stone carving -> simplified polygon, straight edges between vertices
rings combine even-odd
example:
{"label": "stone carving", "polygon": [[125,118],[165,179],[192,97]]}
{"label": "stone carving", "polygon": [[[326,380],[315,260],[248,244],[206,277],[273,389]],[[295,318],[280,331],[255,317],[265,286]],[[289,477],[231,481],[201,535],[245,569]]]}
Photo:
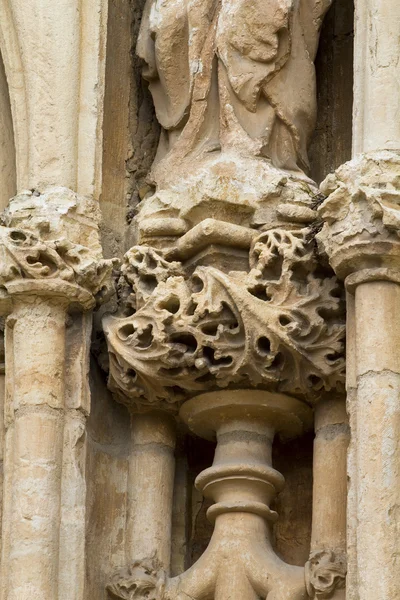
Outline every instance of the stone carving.
{"label": "stone carving", "polygon": [[111,273],[116,260],[96,259],[88,248],[64,239],[43,242],[40,238],[30,231],[14,228],[0,227],[0,287],[7,288],[8,283],[16,280],[29,279],[51,280],[58,279],[74,283],[86,289],[99,301],[105,300],[113,290],[111,282]]}
{"label": "stone carving", "polygon": [[162,600],[165,581],[165,574],[156,558],[152,558],[139,561],[135,561],[130,565],[119,570],[114,574],[110,582],[106,587],[110,598],[120,600]]}
{"label": "stone carving", "polygon": [[142,75],[149,81],[158,119],[163,129],[159,158],[172,149],[176,157],[182,157],[194,152],[201,153],[240,148],[245,154],[269,158],[275,166],[293,171],[307,169],[307,142],[313,129],[316,110],[314,61],[323,17],[332,0],[316,0],[296,2],[292,0],[275,0],[267,3],[257,0],[249,5],[246,0],[197,0],[189,5],[183,0],[172,3],[147,0],[136,51],[146,64]]}
{"label": "stone carving", "polygon": [[[379,256],[380,266],[387,266],[391,266],[394,256],[400,256],[400,183],[399,179],[400,155],[394,152],[384,151],[378,153],[363,155],[343,165],[333,174],[328,176],[322,185],[322,191],[328,196],[319,209],[319,215],[324,221],[324,225],[317,238],[323,251],[329,256],[332,265],[339,276],[344,278],[353,270],[370,266],[377,266],[376,260],[370,263],[371,258]],[[385,256],[388,260],[385,265]]]}
{"label": "stone carving", "polygon": [[322,19],[332,0],[274,0],[267,3],[257,0],[250,4],[245,0],[196,0],[189,5],[183,0],[172,3],[146,0],[137,47],[138,54],[145,62],[143,77],[148,80],[162,132],[158,151],[150,179],[156,190],[141,203],[137,220],[140,243],[153,244],[153,239],[163,235],[165,244],[173,244],[176,237],[185,233],[207,216],[255,228],[281,226],[289,221],[308,225],[314,218],[313,207],[318,191],[315,185],[305,174],[308,170],[307,145],[314,126],[316,105],[314,61]]}
{"label": "stone carving", "polygon": [[161,403],[168,409],[175,410],[182,400],[200,391],[236,386],[256,386],[283,391],[308,399],[317,399],[323,391],[342,385],[344,376],[342,305],[337,280],[333,277],[326,277],[319,272],[309,229],[290,231],[278,229],[262,233],[256,238],[250,251],[251,272],[231,272],[227,274],[213,267],[198,267],[190,278],[185,277],[180,263],[167,261],[163,253],[144,247],[136,247],[127,254],[123,270],[126,280],[131,287],[131,294],[124,287],[124,305],[135,309],[134,314],[106,317],[104,324],[110,355],[110,387],[125,401],[141,404]]}
{"label": "stone carving", "polygon": [[346,558],[332,551],[326,550],[316,551],[312,553],[309,560],[306,565],[305,570],[307,593],[311,599],[320,600],[328,599],[333,597],[335,590],[345,588],[347,567],[346,564]]}
{"label": "stone carving", "polygon": [[101,257],[102,250],[98,229],[101,218],[98,202],[91,197],[79,195],[72,190],[63,186],[49,186],[23,191],[11,199],[7,207],[1,216],[4,225],[31,231],[45,241],[67,237],[72,243],[85,245],[96,256]]}

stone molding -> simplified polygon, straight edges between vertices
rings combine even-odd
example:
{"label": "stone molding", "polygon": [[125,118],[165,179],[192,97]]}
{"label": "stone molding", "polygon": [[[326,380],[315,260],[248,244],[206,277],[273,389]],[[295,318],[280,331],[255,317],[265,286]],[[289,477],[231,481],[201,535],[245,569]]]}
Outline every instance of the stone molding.
{"label": "stone molding", "polygon": [[333,174],[329,175],[321,185],[321,189],[327,197],[318,210],[320,216],[324,223],[321,231],[317,236],[320,247],[328,256],[331,264],[339,278],[344,279],[353,272],[364,270],[367,277],[369,270],[382,269],[397,270],[400,262],[400,239],[399,235],[400,223],[400,154],[392,151],[382,151],[363,155],[343,165]]}
{"label": "stone molding", "polygon": [[104,324],[110,355],[110,387],[127,404],[150,406],[161,405],[168,410],[176,410],[181,402],[196,393],[231,386],[245,387],[252,386],[289,393],[314,402],[325,392],[344,385],[344,329],[340,288],[335,277],[326,277],[319,272],[310,230],[287,231],[276,229],[256,235],[250,250],[250,272],[223,272],[218,268],[198,266],[190,277],[181,262],[167,260],[164,253],[145,246],[133,247],[125,257],[120,291],[125,309],[134,314],[105,317]]}

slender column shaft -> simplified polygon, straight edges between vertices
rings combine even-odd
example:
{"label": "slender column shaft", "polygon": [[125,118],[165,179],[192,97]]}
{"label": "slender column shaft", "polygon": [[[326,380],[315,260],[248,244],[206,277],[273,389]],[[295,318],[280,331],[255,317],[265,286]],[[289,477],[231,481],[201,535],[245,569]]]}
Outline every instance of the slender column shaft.
{"label": "slender column shaft", "polygon": [[347,449],[349,438],[349,430],[347,422],[346,408],[344,399],[332,398],[334,399],[322,401],[316,408],[313,472],[313,513],[311,550],[330,550],[339,552],[344,555],[346,550],[346,502],[347,480],[346,469]]}
{"label": "slender column shaft", "polygon": [[175,464],[174,456],[175,440],[175,425],[173,419],[167,415],[156,412],[144,414],[133,414],[131,418],[132,446],[130,461],[128,492],[129,504],[127,531],[127,560],[131,562],[155,556],[165,569],[169,570],[171,550],[171,522]]}
{"label": "slender column shaft", "polygon": [[66,303],[38,297],[25,297],[15,303],[15,308],[8,325],[13,327],[12,338],[12,369],[7,370],[7,377],[11,376],[8,413],[10,421],[8,425],[14,428],[11,488],[10,500],[12,504],[12,511],[7,511],[11,519],[8,557],[3,557],[7,562],[7,600],[27,600],[33,598],[58,598],[58,563],[63,426],[65,334]]}
{"label": "slender column shaft", "polygon": [[356,411],[357,463],[357,540],[358,600],[394,600],[400,597],[400,580],[399,557],[400,537],[399,524],[400,490],[400,406],[399,402],[400,386],[400,325],[398,319],[400,308],[400,286],[393,282],[377,281],[360,284],[355,290],[355,326],[358,386]]}
{"label": "slender column shaft", "polygon": [[400,148],[400,130],[399,75],[400,45],[398,37],[400,26],[400,3],[395,0],[382,2],[381,0],[355,0],[355,69],[353,133],[353,155],[378,150]]}
{"label": "slender column shaft", "polygon": [[357,390],[355,312],[355,296],[347,292],[346,297],[346,349],[346,404],[350,430],[354,434],[350,436],[347,457],[347,540],[346,544],[347,564],[346,591],[348,600],[357,600],[358,596],[357,575],[357,481],[358,474],[357,469]]}
{"label": "slender column shaft", "polygon": [[2,537],[1,533],[2,529],[3,505],[4,468],[4,449],[5,439],[4,416],[5,381],[4,349],[4,339],[0,330],[0,549]]}

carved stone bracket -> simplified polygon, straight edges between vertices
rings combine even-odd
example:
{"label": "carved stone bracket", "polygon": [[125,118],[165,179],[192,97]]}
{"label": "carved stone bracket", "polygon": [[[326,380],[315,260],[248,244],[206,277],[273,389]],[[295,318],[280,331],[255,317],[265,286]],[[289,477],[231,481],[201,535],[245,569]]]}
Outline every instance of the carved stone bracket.
{"label": "carved stone bracket", "polygon": [[305,568],[306,586],[309,597],[316,600],[323,600],[333,598],[336,590],[345,589],[347,566],[346,556],[327,550],[313,552]]}
{"label": "carved stone bracket", "polygon": [[256,235],[250,250],[250,272],[223,272],[217,268],[198,266],[189,278],[182,264],[166,260],[164,253],[145,246],[135,247],[126,254],[120,289],[128,315],[108,316],[104,322],[110,356],[110,387],[125,402],[148,406],[160,403],[169,410],[176,410],[182,400],[198,392],[232,386],[240,387],[251,386],[286,392],[305,399],[316,400],[322,392],[342,385],[344,380],[344,326],[342,317],[341,292],[335,277],[327,277],[319,271],[310,229],[291,231],[276,229]]}

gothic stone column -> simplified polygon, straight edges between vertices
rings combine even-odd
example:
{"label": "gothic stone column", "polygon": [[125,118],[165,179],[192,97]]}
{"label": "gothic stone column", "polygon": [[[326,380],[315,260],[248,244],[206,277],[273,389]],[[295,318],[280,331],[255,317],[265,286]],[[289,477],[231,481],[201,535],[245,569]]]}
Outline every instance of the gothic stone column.
{"label": "gothic stone column", "polygon": [[400,595],[400,579],[396,565],[400,541],[397,512],[400,500],[399,439],[400,407],[398,401],[400,386],[400,367],[399,356],[400,332],[397,316],[400,306],[400,265],[398,181],[400,162],[399,154],[387,150],[359,157],[339,168],[335,175],[329,176],[322,186],[328,197],[319,209],[325,224],[318,238],[338,276],[345,280],[349,299],[349,369],[348,380],[352,444],[350,471],[351,512],[348,518],[357,525],[350,539],[351,569],[349,598],[363,600],[393,600]]}
{"label": "gothic stone column", "polygon": [[[83,483],[68,476],[68,463],[72,460],[71,446],[77,446],[85,431],[84,422],[90,408],[86,404],[75,405],[76,393],[71,393],[67,378],[73,376],[68,369],[66,334],[68,311],[89,311],[95,306],[95,297],[105,286],[112,266],[109,262],[96,260],[88,249],[68,241],[44,242],[30,231],[17,228],[0,227],[0,237],[2,308],[7,315],[6,324],[6,397],[5,416],[7,433],[5,498],[2,549],[2,599],[18,599],[66,597],[61,584],[63,568],[59,563],[65,557],[65,540],[75,548],[76,527],[81,521],[79,514],[81,503],[73,504],[74,486]],[[73,588],[78,595],[83,583],[80,572],[72,569],[74,578]]]}

